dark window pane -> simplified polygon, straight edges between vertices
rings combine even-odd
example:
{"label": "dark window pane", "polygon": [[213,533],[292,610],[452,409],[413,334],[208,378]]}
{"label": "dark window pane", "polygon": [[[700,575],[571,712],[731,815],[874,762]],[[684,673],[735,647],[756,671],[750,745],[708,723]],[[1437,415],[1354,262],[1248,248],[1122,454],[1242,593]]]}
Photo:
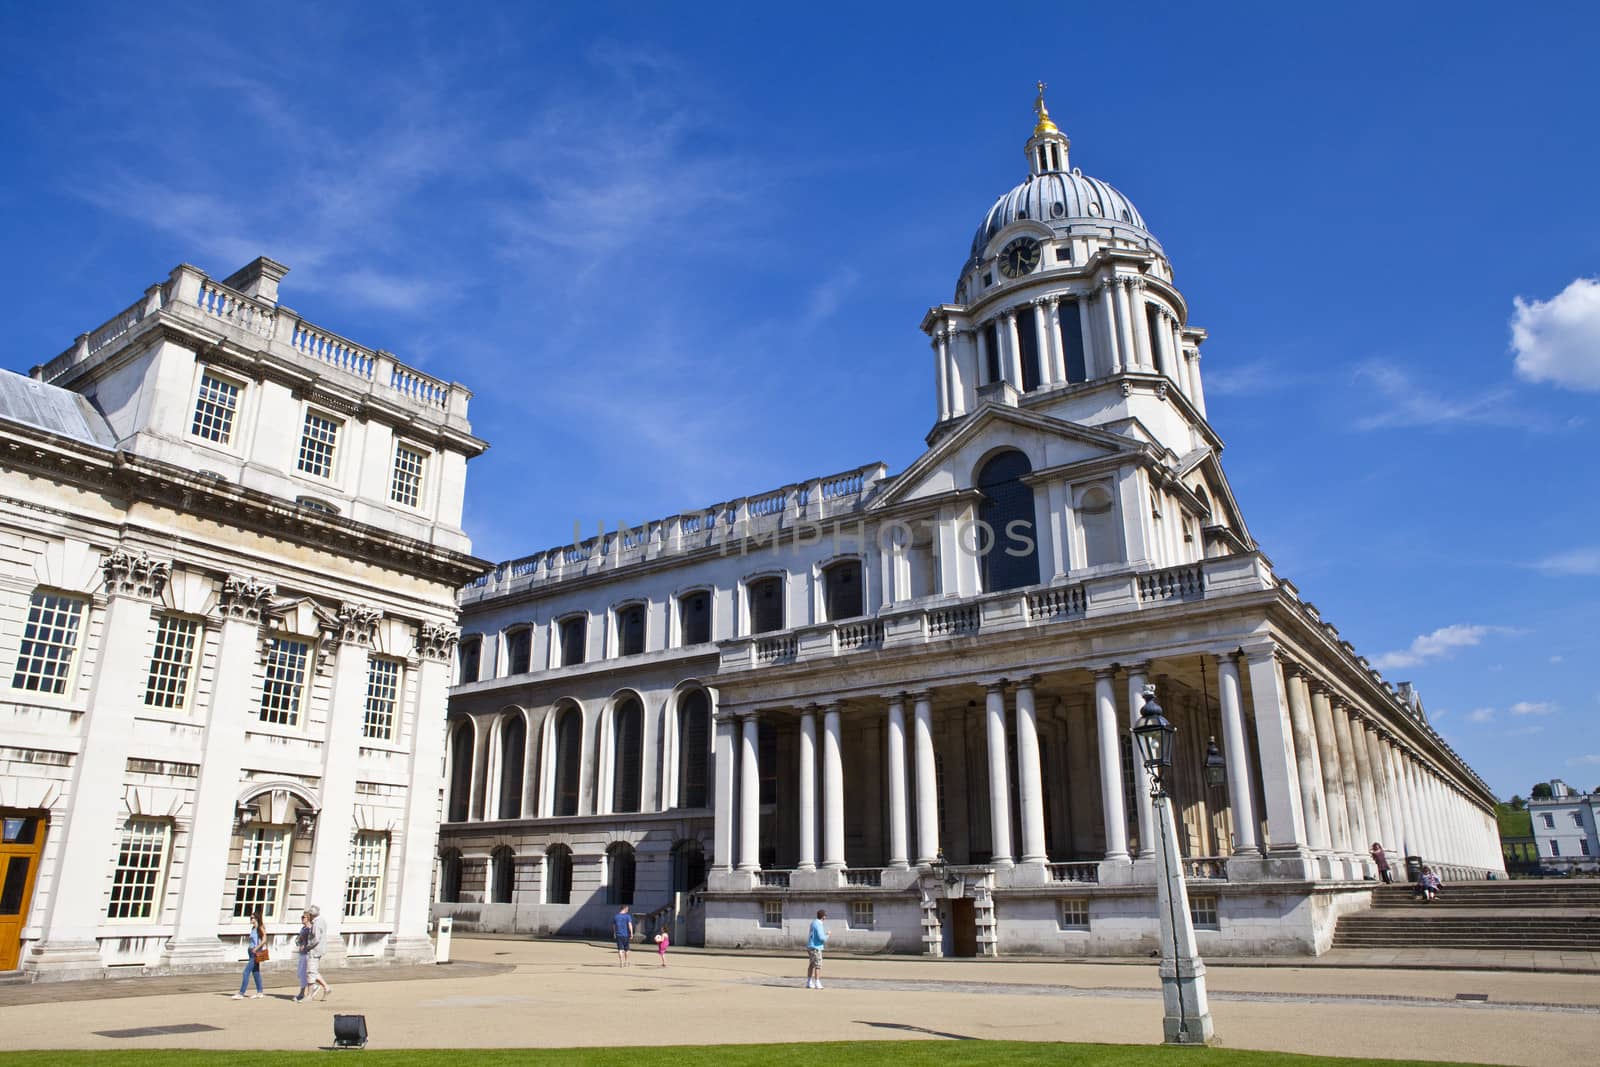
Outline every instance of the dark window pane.
{"label": "dark window pane", "polygon": [[766,721],[761,721],[758,725],[757,738],[757,755],[759,771],[759,802],[764,805],[777,803],[777,733],[775,725]]}
{"label": "dark window pane", "polygon": [[705,592],[696,592],[684,596],[680,601],[680,624],[682,632],[682,643],[687,646],[711,641],[711,615],[709,594]]}
{"label": "dark window pane", "polygon": [[1081,320],[1077,301],[1063,301],[1059,305],[1060,334],[1065,358],[1065,366],[1068,383],[1086,382],[1087,374]]}
{"label": "dark window pane", "polygon": [[526,755],[526,729],[522,716],[518,714],[512,716],[504,725],[502,735],[502,774],[498,813],[499,818],[521,818],[522,800]]}
{"label": "dark window pane", "polygon": [[572,874],[572,856],[569,848],[563,845],[557,845],[549,849],[546,855],[546,902],[553,904],[570,904]]}
{"label": "dark window pane", "polygon": [[1024,307],[1016,315],[1016,332],[1018,341],[1022,378],[1022,392],[1029,392],[1038,388],[1041,381],[1038,332],[1035,311],[1030,307]]}
{"label": "dark window pane", "polygon": [[607,854],[608,878],[607,889],[608,903],[613,906],[632,905],[634,896],[636,867],[634,850],[626,844],[619,843],[611,846]]}
{"label": "dark window pane", "polygon": [[635,655],[643,653],[645,649],[645,609],[643,605],[631,605],[621,610],[618,621],[621,655]]}
{"label": "dark window pane", "polygon": [[783,590],[783,579],[774,577],[761,579],[751,583],[748,588],[752,626],[752,632],[758,634],[784,629]]}
{"label": "dark window pane", "polygon": [[704,691],[697,690],[684,696],[680,711],[680,742],[681,762],[679,806],[689,808],[703,808],[707,806],[709,757],[709,699]]}
{"label": "dark window pane", "polygon": [[561,651],[561,667],[570,666],[585,663],[587,628],[587,617],[577,616],[562,621],[559,628]]}
{"label": "dark window pane", "polygon": [[979,472],[978,487],[983,496],[979,517],[993,535],[992,543],[987,535],[980,532],[977,538],[980,549],[986,545],[989,549],[982,558],[985,591],[991,592],[1037,584],[1039,579],[1033,488],[1020,479],[1032,469],[1027,458],[1018,451],[1006,451],[992,458]]}
{"label": "dark window pane", "polygon": [[561,716],[557,732],[556,815],[573,816],[578,814],[580,761],[582,740],[581,736],[582,716],[576,709],[570,709]]}
{"label": "dark window pane", "polygon": [[825,595],[827,616],[830,621],[856,617],[864,614],[864,601],[861,563],[857,559],[834,563],[824,574]]}
{"label": "dark window pane", "polygon": [[30,844],[34,842],[40,820],[37,816],[5,817],[3,825],[3,839],[5,843]]}
{"label": "dark window pane", "polygon": [[983,327],[986,350],[985,356],[986,368],[986,377],[983,384],[991,384],[1002,380],[999,347],[999,339],[997,326],[995,322],[991,321]]}
{"label": "dark window pane", "polygon": [[1165,332],[1162,327],[1162,321],[1154,305],[1146,304],[1146,314],[1149,339],[1153,362],[1158,373],[1167,375],[1168,369],[1166,357]]}
{"label": "dark window pane", "polygon": [[3,885],[0,889],[0,915],[18,915],[21,910],[23,899],[27,886],[31,857],[12,856],[7,866]]}
{"label": "dark window pane", "polygon": [[505,904],[512,903],[514,884],[514,856],[508,849],[499,851],[494,855],[494,864],[492,894],[492,902]]}
{"label": "dark window pane", "polygon": [[463,684],[479,681],[481,644],[481,639],[477,637],[468,639],[464,639],[458,644],[459,672],[459,681]]}
{"label": "dark window pane", "polygon": [[619,704],[614,714],[615,728],[615,759],[613,793],[613,811],[620,813],[640,811],[642,758],[642,710],[638,701],[630,698]]}
{"label": "dark window pane", "polygon": [[462,865],[460,855],[452,851],[441,858],[440,881],[440,902],[459,902],[461,893]]}
{"label": "dark window pane", "polygon": [[522,628],[509,633],[506,640],[508,665],[506,674],[515,675],[529,672],[531,664],[532,630],[528,628]]}
{"label": "dark window pane", "polygon": [[473,732],[470,724],[463,722],[453,731],[451,781],[448,821],[463,822],[467,820],[470,797],[473,760]]}

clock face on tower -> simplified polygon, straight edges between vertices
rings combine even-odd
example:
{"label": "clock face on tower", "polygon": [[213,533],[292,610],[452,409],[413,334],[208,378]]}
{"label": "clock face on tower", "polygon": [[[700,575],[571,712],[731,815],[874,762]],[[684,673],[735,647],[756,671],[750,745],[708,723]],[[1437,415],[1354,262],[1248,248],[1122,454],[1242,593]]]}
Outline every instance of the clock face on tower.
{"label": "clock face on tower", "polygon": [[1041,256],[1041,244],[1031,237],[1018,237],[1006,245],[1000,253],[999,269],[1007,278],[1017,278],[1029,273],[1038,266]]}

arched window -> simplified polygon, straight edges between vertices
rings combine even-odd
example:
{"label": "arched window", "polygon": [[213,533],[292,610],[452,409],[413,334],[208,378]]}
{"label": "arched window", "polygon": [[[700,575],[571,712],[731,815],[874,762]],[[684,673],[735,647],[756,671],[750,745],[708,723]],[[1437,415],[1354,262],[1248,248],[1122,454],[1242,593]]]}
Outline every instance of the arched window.
{"label": "arched window", "polygon": [[458,668],[458,678],[460,685],[478,681],[480,676],[480,667],[482,640],[480,634],[460,639],[457,646]]}
{"label": "arched window", "polygon": [[454,849],[447,849],[440,853],[439,880],[439,900],[443,903],[453,903],[461,901],[462,861],[460,852]]}
{"label": "arched window", "polygon": [[572,852],[568,846],[561,844],[556,844],[549,847],[545,853],[544,892],[545,904],[570,904],[573,867]]}
{"label": "arched window", "polygon": [[566,667],[585,663],[587,640],[587,617],[583,615],[575,615],[562,620],[559,625],[560,667]]}
{"label": "arched window", "polygon": [[516,675],[528,673],[531,667],[532,635],[532,627],[523,626],[507,631],[505,637],[505,643],[507,660],[506,675]]}
{"label": "arched window", "polygon": [[861,616],[864,612],[864,597],[862,567],[859,559],[838,560],[823,571],[824,600],[827,620],[833,621]]}
{"label": "arched window", "polygon": [[992,534],[992,543],[980,529],[976,543],[980,550],[988,549],[982,556],[983,585],[987,592],[1025,587],[1039,583],[1033,488],[1022,481],[1022,477],[1031,471],[1031,464],[1021,451],[1009,450],[992,457],[978,472],[977,486],[983,498],[979,508],[979,518]]}
{"label": "arched window", "polygon": [[618,813],[639,812],[641,803],[642,780],[642,742],[643,712],[639,700],[630,696],[618,702],[613,711],[613,748],[614,754],[612,810]]}
{"label": "arched window", "polygon": [[1086,565],[1091,566],[1121,562],[1123,556],[1121,530],[1117,522],[1113,498],[1109,490],[1101,486],[1092,486],[1081,493],[1076,508],[1082,529],[1085,549]]}
{"label": "arched window", "polygon": [[677,842],[673,847],[671,855],[671,886],[673,892],[692,892],[706,881],[706,866],[704,852],[699,840],[685,839]]}
{"label": "arched window", "polygon": [[582,741],[582,713],[576,708],[570,707],[560,714],[556,729],[555,814],[559,816],[573,816],[578,815]]}
{"label": "arched window", "polygon": [[618,641],[618,654],[624,656],[643,654],[645,650],[646,609],[644,604],[631,604],[618,607],[616,615],[616,621]]}
{"label": "arched window", "polygon": [[635,852],[631,845],[618,841],[607,848],[607,876],[606,889],[607,903],[614,906],[632,905],[634,897],[636,866]]}
{"label": "arched window", "polygon": [[464,719],[459,721],[452,732],[450,794],[448,813],[448,822],[463,822],[468,819],[472,785],[474,732],[471,722]]}
{"label": "arched window", "polygon": [[1211,503],[1204,487],[1197,486],[1195,489],[1195,494],[1201,506],[1203,513],[1203,518],[1209,519],[1211,515],[1212,509]]}
{"label": "arched window", "polygon": [[710,708],[708,696],[705,691],[697,689],[684,694],[679,703],[678,717],[679,755],[679,779],[678,806],[685,808],[705,808],[708,802]]}
{"label": "arched window", "polygon": [[711,606],[710,593],[704,589],[684,594],[679,599],[679,619],[681,638],[681,644],[685,646],[706,643],[711,640]]}
{"label": "arched window", "polygon": [[521,711],[513,711],[502,720],[501,735],[501,773],[498,812],[498,817],[503,819],[521,818],[522,809],[526,760],[526,725]]}
{"label": "arched window", "polygon": [[747,587],[752,634],[760,634],[783,629],[785,624],[783,599],[784,593],[784,583],[781,577],[774,576],[752,580]]}
{"label": "arched window", "polygon": [[492,878],[490,903],[507,904],[512,903],[514,888],[514,871],[515,859],[513,851],[507,846],[502,846],[494,850],[491,856]]}

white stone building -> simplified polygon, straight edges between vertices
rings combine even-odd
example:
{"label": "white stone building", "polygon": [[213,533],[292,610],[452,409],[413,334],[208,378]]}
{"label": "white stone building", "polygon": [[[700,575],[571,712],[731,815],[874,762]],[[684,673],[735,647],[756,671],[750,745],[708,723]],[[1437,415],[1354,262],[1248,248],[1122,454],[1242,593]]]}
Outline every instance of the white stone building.
{"label": "white stone building", "polygon": [[[1025,178],[985,213],[948,301],[927,311],[937,403],[925,453],[896,475],[877,463],[613,531],[505,563],[464,591],[460,675],[453,696],[439,910],[484,929],[596,933],[621,901],[648,918],[674,904],[681,934],[716,945],[797,946],[816,908],[828,907],[840,947],[953,954],[1145,952],[1156,944],[1152,819],[1144,773],[1129,749],[1142,686],[1153,682],[1185,748],[1174,786],[1202,948],[1207,952],[1321,952],[1339,914],[1370,901],[1373,841],[1468,877],[1502,869],[1490,790],[1430,728],[1413,693],[1397,694],[1274,568],[1252,538],[1219,460],[1223,443],[1207,420],[1196,329],[1163,248],[1126,196],[1068,166],[1068,144],[1040,103]],[[1201,772],[1213,736],[1226,763],[1226,785],[1208,787]]]}
{"label": "white stone building", "polygon": [[186,265],[27,378],[0,371],[0,819],[0,971],[20,966],[39,979],[231,966],[243,957],[248,913],[261,909],[284,957],[303,907],[317,902],[335,937],[334,957],[428,957],[427,927],[439,812],[445,707],[456,628],[455,589],[481,569],[460,526],[467,460],[485,449],[466,422],[468,393],[306,322],[276,301],[283,266],[261,258],[221,283]]}
{"label": "white stone building", "polygon": [[1551,782],[1552,796],[1548,798],[1532,798],[1528,805],[1539,862],[1543,866],[1567,873],[1600,871],[1600,792],[1587,794],[1575,791],[1559,778]]}

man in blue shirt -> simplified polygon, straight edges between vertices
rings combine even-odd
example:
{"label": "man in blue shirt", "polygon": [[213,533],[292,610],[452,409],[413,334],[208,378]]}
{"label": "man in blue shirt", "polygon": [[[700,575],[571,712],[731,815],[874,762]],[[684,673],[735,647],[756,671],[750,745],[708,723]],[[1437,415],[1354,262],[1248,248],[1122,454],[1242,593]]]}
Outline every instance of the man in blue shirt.
{"label": "man in blue shirt", "polygon": [[613,918],[613,924],[615,939],[619,962],[619,966],[629,966],[629,954],[630,942],[633,935],[634,927],[629,905],[622,905],[620,910]]}
{"label": "man in blue shirt", "polygon": [[827,914],[825,909],[818,909],[816,919],[811,923],[807,944],[808,956],[807,989],[823,989],[821,977],[822,959],[823,950],[829,935],[824,922]]}

